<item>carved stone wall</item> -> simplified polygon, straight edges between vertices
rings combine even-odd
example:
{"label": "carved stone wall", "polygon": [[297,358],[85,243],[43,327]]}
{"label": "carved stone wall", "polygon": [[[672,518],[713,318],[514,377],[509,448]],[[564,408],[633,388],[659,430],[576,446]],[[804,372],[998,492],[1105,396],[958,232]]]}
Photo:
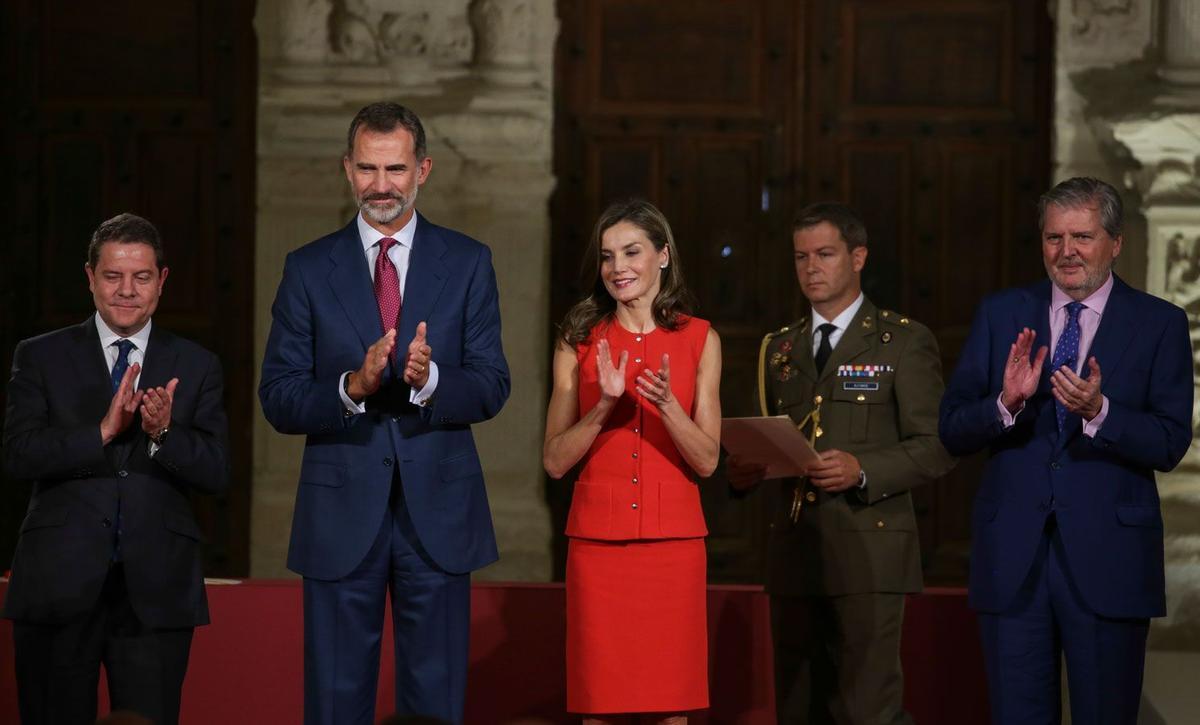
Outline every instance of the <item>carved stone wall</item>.
{"label": "carved stone wall", "polygon": [[[1058,0],[1059,28],[1057,48],[1056,175],[1060,178],[1090,173],[1124,188],[1127,213],[1126,244],[1118,264],[1118,273],[1135,285],[1178,304],[1189,312],[1194,348],[1200,350],[1200,198],[1197,164],[1200,152],[1200,5],[1192,0]],[[1165,526],[1168,616],[1153,623],[1150,640],[1151,649],[1200,651],[1200,444],[1195,444],[1183,462],[1173,473],[1158,476]],[[1200,435],[1200,415],[1193,414],[1193,427]],[[1197,378],[1200,382],[1200,361],[1197,357]]]}
{"label": "carved stone wall", "polygon": [[[551,173],[551,107],[552,51],[556,27],[553,0],[259,0],[256,21],[260,44],[256,340],[261,355],[270,323],[270,308],[286,253],[345,224],[355,213],[341,167],[347,125],[358,108],[377,100],[396,100],[414,109],[425,123],[433,169],[417,205],[428,218],[481,239],[492,248],[500,290],[504,345],[513,376],[512,396],[498,418],[475,428],[501,550],[501,562],[479,573],[480,578],[544,580],[550,576],[549,516],[544,501],[540,454],[549,370],[546,333],[549,304],[549,198],[554,182]],[[250,573],[254,576],[285,576],[285,558],[303,439],[276,434],[260,415],[256,420]]]}

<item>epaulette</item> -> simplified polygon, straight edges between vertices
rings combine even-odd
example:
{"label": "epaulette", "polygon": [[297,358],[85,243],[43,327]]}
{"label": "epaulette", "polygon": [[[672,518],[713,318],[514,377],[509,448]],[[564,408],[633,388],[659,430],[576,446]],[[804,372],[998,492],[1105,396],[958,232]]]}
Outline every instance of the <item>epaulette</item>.
{"label": "epaulette", "polygon": [[897,312],[885,309],[879,312],[879,319],[885,322],[903,327],[907,327],[912,324],[912,320],[906,316],[901,315]]}

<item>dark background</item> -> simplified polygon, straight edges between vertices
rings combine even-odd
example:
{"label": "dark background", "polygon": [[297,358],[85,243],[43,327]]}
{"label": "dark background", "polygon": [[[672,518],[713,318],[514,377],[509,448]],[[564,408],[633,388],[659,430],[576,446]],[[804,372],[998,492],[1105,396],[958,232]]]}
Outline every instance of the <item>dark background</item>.
{"label": "dark background", "polygon": [[[872,300],[931,326],[940,341],[947,375],[956,360],[976,303],[986,292],[1041,276],[1034,221],[1035,198],[1050,182],[1052,32],[1044,3],[1006,0],[560,0],[555,75],[555,173],[560,183],[553,199],[552,319],[558,320],[577,295],[578,258],[598,212],[614,198],[640,193],[658,204],[672,221],[689,281],[724,342],[723,408],[727,415],[756,414],[755,363],[761,335],[798,317],[803,307],[791,263],[790,218],[809,201],[842,198],[858,208],[867,221],[871,248],[863,283]],[[127,209],[151,219],[164,235],[171,274],[155,321],[218,352],[225,367],[235,484],[224,497],[196,497],[197,514],[209,539],[208,573],[245,576],[248,563],[252,415],[256,415],[253,348],[256,58],[252,3],[235,0],[109,0],[105,2],[8,0],[0,9],[4,232],[4,264],[0,276],[0,365],[8,365],[18,340],[82,320],[93,310],[82,267],[88,238],[100,221]],[[965,460],[949,478],[915,493],[928,579],[934,584],[965,581],[969,510],[980,460]],[[765,503],[759,494],[734,499],[719,479],[705,489],[711,581],[759,581],[763,564]],[[6,479],[0,485],[0,562],[10,561],[29,486]],[[549,487],[555,531],[561,531],[567,503],[562,486]]]}

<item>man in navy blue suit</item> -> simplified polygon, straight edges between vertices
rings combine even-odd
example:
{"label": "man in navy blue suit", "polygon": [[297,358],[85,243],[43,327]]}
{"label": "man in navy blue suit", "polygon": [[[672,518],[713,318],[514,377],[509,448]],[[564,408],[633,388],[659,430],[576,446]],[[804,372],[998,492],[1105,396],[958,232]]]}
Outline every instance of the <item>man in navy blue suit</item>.
{"label": "man in navy blue suit", "polygon": [[974,504],[969,602],[979,613],[994,723],[1058,723],[1061,715],[1060,657],[1065,656],[1074,723],[1136,723],[1149,618],[1165,614],[1162,522],[1154,471],[1169,471],[1182,459],[1192,439],[1193,365],[1186,315],[1180,308],[1128,286],[1110,271],[1121,249],[1122,204],[1114,187],[1092,178],[1072,178],[1043,195],[1039,204],[1042,252],[1049,279],[1032,286],[1002,291],[983,300],[941,405],[940,436],[949,452],[963,457],[986,447],[991,455]]}
{"label": "man in navy blue suit", "polygon": [[481,467],[469,426],[496,416],[509,394],[511,380],[502,350],[497,288],[489,248],[463,235],[431,223],[414,211],[415,200],[432,167],[421,122],[409,109],[394,103],[376,103],[361,109],[350,125],[343,167],[360,212],[346,227],[289,253],[276,297],[259,392],[266,418],[282,433],[306,435],[287,566],[304,576],[305,652],[305,723],[334,725],[373,723],[385,597],[390,590],[395,641],[397,711],[461,722],[467,665],[469,622],[469,573],[498,559]]}

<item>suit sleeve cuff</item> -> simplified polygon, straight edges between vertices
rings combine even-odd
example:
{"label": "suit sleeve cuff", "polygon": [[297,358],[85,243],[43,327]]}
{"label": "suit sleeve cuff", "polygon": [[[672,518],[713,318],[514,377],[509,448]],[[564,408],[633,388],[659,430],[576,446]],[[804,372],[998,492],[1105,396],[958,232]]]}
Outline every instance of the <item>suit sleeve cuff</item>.
{"label": "suit sleeve cuff", "polygon": [[349,396],[346,391],[346,380],[351,371],[346,371],[339,377],[338,386],[339,396],[343,404],[346,415],[356,415],[366,413],[365,400],[361,403],[355,403]]}
{"label": "suit sleeve cuff", "polygon": [[1002,402],[1003,391],[996,397],[996,403],[1003,429],[1007,430],[1015,424],[1017,416],[1024,410],[1025,402],[1022,402],[1016,413],[1011,413]]}
{"label": "suit sleeve cuff", "polygon": [[1090,438],[1094,438],[1101,428],[1107,416],[1109,409],[1109,401],[1107,396],[1102,396],[1102,406],[1100,411],[1091,421],[1084,421],[1083,428],[1083,434]]}
{"label": "suit sleeve cuff", "polygon": [[410,394],[409,398],[410,402],[420,407],[425,407],[429,405],[436,391],[439,378],[438,365],[430,359],[428,369],[429,374],[426,384],[419,391],[415,389],[410,389]]}

